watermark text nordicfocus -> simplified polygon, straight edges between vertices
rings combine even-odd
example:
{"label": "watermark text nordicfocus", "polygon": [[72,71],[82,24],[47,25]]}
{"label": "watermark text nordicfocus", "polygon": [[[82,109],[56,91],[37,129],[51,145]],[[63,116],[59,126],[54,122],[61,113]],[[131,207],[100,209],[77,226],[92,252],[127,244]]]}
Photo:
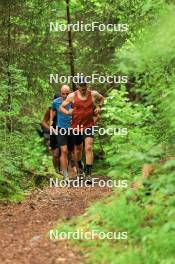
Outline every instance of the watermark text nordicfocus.
{"label": "watermark text nordicfocus", "polygon": [[[105,84],[103,83],[114,84],[126,84],[128,81],[128,76],[114,76],[110,75],[106,76],[98,74],[99,73],[95,73],[91,75],[86,75],[84,78],[85,82],[88,84],[92,83],[92,84],[96,83]],[[78,83],[79,78],[83,76],[83,73],[77,73],[75,76],[69,75],[68,76],[56,74],[50,74],[49,79],[51,80],[49,80],[51,84],[59,84],[57,83],[64,84],[69,84],[73,82],[74,84]]]}
{"label": "watermark text nordicfocus", "polygon": [[51,230],[49,231],[49,235],[51,240],[68,240],[72,239],[77,240],[89,240],[98,239],[102,240],[106,239],[113,240],[126,240],[128,237],[128,233],[126,232],[105,232],[97,230],[93,230],[84,232],[83,230],[79,229],[75,231],[64,232],[64,231],[59,232],[58,230]]}
{"label": "watermark text nordicfocus", "polygon": [[59,180],[58,178],[54,179],[55,178],[50,178],[50,187],[72,187],[76,188],[83,187],[91,188],[96,187],[105,188],[111,188],[126,189],[128,186],[128,181],[126,180],[117,180],[109,179],[105,180],[100,178],[96,178],[92,177],[91,182],[91,184],[88,183],[90,182],[82,177],[78,177],[75,179],[63,180],[65,179]]}
{"label": "watermark text nordicfocus", "polygon": [[113,23],[107,24],[101,23],[96,21],[89,23],[85,23],[82,21],[77,21],[76,23],[66,24],[57,22],[59,21],[53,22],[51,20],[50,25],[50,32],[63,32],[70,31],[81,32],[85,31],[86,32],[91,32],[98,31],[102,32],[106,31],[111,32],[127,32],[129,29],[129,25],[127,24],[111,24]]}
{"label": "watermark text nordicfocus", "polygon": [[96,133],[101,136],[107,135],[112,136],[112,135],[119,136],[126,136],[128,133],[128,129],[126,128],[111,128],[113,127],[105,128],[97,126],[93,126],[90,128],[83,128],[83,125],[79,126],[79,125],[75,128],[59,128],[57,125],[55,129],[53,126],[50,126],[50,135],[63,135],[61,136],[70,135],[87,135],[85,136],[95,135]]}

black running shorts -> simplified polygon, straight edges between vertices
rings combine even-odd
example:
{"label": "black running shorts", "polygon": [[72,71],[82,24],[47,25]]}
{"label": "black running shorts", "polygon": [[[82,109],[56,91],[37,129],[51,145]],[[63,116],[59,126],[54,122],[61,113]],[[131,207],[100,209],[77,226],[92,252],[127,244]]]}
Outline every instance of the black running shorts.
{"label": "black running shorts", "polygon": [[[65,146],[65,145],[67,146],[69,151],[73,151],[74,147],[74,144],[73,135],[69,133],[69,135],[67,129],[66,132],[64,128],[64,130],[61,130],[59,127],[58,129],[58,135],[55,137],[57,137],[57,141],[58,147]],[[65,132],[67,133],[64,133]]]}
{"label": "black running shorts", "polygon": [[93,130],[91,126],[90,128],[86,128],[83,132],[84,133],[79,132],[81,133],[77,135],[73,135],[74,145],[78,145],[82,144],[85,138],[89,137],[94,138]]}

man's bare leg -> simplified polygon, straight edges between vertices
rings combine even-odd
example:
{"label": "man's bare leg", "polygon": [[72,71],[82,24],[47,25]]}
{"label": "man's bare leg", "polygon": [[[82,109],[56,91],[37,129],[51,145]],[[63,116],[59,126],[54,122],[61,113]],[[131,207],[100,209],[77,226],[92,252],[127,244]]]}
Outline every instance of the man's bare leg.
{"label": "man's bare leg", "polygon": [[77,175],[77,164],[75,155],[75,151],[73,148],[73,150],[68,152],[68,172],[69,176],[73,177]]}
{"label": "man's bare leg", "polygon": [[79,175],[83,174],[83,171],[84,167],[83,169],[82,159],[83,147],[83,143],[79,144],[81,145],[75,145],[75,157],[77,164],[77,170]]}
{"label": "man's bare leg", "polygon": [[68,178],[68,149],[66,145],[60,147],[61,149],[61,156],[60,158],[61,168],[63,172],[64,178],[65,179],[67,180]]}
{"label": "man's bare leg", "polygon": [[93,158],[93,138],[91,137],[86,137],[85,140],[85,146],[86,162],[86,170],[87,178],[88,176],[90,180],[92,172]]}
{"label": "man's bare leg", "polygon": [[58,174],[60,170],[60,166],[59,153],[59,148],[55,148],[54,150],[53,148],[53,165],[55,169],[55,170]]}

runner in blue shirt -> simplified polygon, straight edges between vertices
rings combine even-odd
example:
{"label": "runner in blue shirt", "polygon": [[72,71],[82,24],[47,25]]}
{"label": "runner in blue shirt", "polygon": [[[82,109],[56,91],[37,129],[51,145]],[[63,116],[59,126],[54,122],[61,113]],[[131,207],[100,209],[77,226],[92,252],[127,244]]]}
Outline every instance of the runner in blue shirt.
{"label": "runner in blue shirt", "polygon": [[[56,125],[58,129],[57,132],[58,130],[57,140],[58,146],[61,150],[61,155],[60,159],[61,167],[64,177],[64,178],[67,182],[68,178],[68,151],[73,152],[74,146],[73,140],[73,136],[69,134],[68,135],[68,130],[71,126],[71,119],[72,121],[71,115],[67,115],[61,112],[59,109],[63,101],[66,99],[70,92],[70,89],[68,85],[63,85],[61,88],[60,97],[54,100],[52,104],[51,113],[51,121],[50,125],[52,126],[53,119],[56,114],[57,118],[57,122]],[[66,109],[68,110],[72,108],[71,104],[69,104]],[[62,129],[66,130],[66,134],[62,133]]]}

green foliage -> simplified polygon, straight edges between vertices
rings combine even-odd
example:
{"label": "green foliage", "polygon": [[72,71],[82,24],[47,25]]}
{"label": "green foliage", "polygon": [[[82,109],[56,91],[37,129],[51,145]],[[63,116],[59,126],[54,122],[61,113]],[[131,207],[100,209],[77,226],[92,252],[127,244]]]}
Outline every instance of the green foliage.
{"label": "green foliage", "polygon": [[5,200],[17,201],[23,198],[27,189],[35,187],[37,175],[42,175],[44,181],[48,183],[47,175],[54,174],[52,163],[52,156],[46,156],[45,150],[40,139],[38,140],[37,132],[31,130],[31,136],[25,135],[22,136],[20,132],[14,132],[9,135],[7,133],[5,142],[2,134],[1,141],[1,148],[0,165],[1,169],[0,174],[0,199]]}
{"label": "green foliage", "polygon": [[[101,140],[104,151],[104,169],[112,179],[127,179],[129,183],[129,190],[117,190],[108,198],[91,206],[87,211],[85,215],[60,224],[56,227],[58,230],[73,231],[80,229],[84,232],[96,229],[105,232],[128,231],[128,240],[83,240],[71,241],[77,245],[87,258],[86,263],[104,263],[119,264],[132,263],[155,264],[174,263],[175,212],[174,208],[175,200],[174,176],[175,162],[171,160],[161,162],[161,160],[169,156],[174,156],[175,149],[174,140],[175,127],[174,118],[175,82],[174,73],[174,6],[168,5],[163,1],[147,1],[141,4],[135,4],[135,12],[142,9],[141,16],[145,15],[144,19],[138,24],[134,24],[137,18],[129,17],[135,26],[128,38],[121,47],[116,45],[115,55],[111,65],[108,64],[107,72],[113,74],[120,72],[130,75],[129,85],[125,87],[121,86],[108,93],[102,111],[104,128],[128,128],[128,136],[115,135],[102,137]],[[148,179],[141,178],[141,170],[144,163],[154,164],[156,170]],[[141,182],[141,187],[137,190],[130,187],[133,181]],[[103,4],[97,4],[98,1],[93,1],[100,10]]]}
{"label": "green foliage", "polygon": [[51,160],[46,159],[44,155],[44,147],[42,147],[42,142],[39,138],[35,130],[37,121],[38,123],[37,117],[31,116],[31,106],[29,109],[30,101],[34,94],[32,91],[28,91],[28,83],[23,71],[18,69],[15,65],[10,65],[8,69],[10,77],[9,81],[5,74],[0,86],[2,91],[0,117],[1,124],[0,135],[0,147],[1,151],[0,160],[0,199],[7,199],[15,201],[22,199],[28,187],[32,186],[32,181],[30,181],[28,175],[32,173],[43,172],[43,175],[50,170],[46,168],[52,168]]}
{"label": "green foliage", "polygon": [[82,240],[72,241],[72,243],[76,243],[88,257],[87,263],[173,263],[174,253],[173,246],[175,241],[174,236],[175,230],[174,221],[175,217],[174,202],[175,202],[174,197],[163,194],[158,191],[154,191],[154,196],[145,196],[145,193],[128,190],[120,193],[116,192],[102,203],[98,202],[89,208],[84,217],[79,217],[69,221],[69,225],[64,223],[58,225],[57,230],[67,232],[74,232],[78,229],[85,233],[86,232],[92,232],[96,230],[104,232],[128,232],[128,240],[101,240],[97,239],[91,240]]}
{"label": "green foliage", "polygon": [[[105,75],[129,75],[129,81],[125,86],[100,84],[96,86],[106,97],[104,106],[102,110],[103,126],[107,128],[127,128],[128,132],[126,136],[118,135],[99,137],[94,148],[96,152],[104,153],[103,166],[100,172],[105,174],[114,179],[128,179],[129,185],[136,180],[144,184],[139,190],[133,190],[115,191],[109,198],[90,207],[85,216],[63,223],[57,227],[67,231],[80,228],[84,231],[89,231],[95,228],[105,232],[122,231],[128,231],[128,241],[101,240],[85,241],[78,241],[78,245],[86,255],[89,263],[117,263],[174,264],[174,237],[175,199],[174,160],[169,160],[163,164],[159,161],[168,156],[174,156],[175,148],[175,121],[174,117],[175,109],[175,79],[174,68],[175,32],[174,1],[154,0],[121,1],[77,0],[72,0],[70,6],[72,23],[79,21],[86,23],[98,22],[106,24],[127,23],[130,31],[124,32],[72,32],[73,39],[75,71],[87,74],[97,73]],[[2,65],[0,75],[1,104],[0,117],[1,124],[0,131],[0,147],[1,151],[0,160],[0,199],[6,199],[16,201],[22,198],[26,190],[46,181],[49,174],[53,174],[51,156],[46,156],[42,143],[35,131],[45,111],[51,102],[54,92],[58,90],[57,84],[50,85],[48,81],[49,73],[69,74],[70,56],[66,32],[49,32],[49,21],[67,23],[65,1],[29,0],[25,1],[1,1],[0,7],[2,30],[2,37],[0,47]],[[156,168],[152,177],[141,182],[141,169],[144,163],[154,163]]]}
{"label": "green foliage", "polygon": [[[129,102],[127,95],[127,92],[120,90],[122,91],[113,90],[106,99],[103,109],[104,127],[107,128],[115,128],[117,127],[120,133],[117,135],[107,136],[103,141],[106,160],[109,166],[109,176],[116,178],[120,177],[129,178],[130,173],[134,174],[139,173],[142,165],[146,162],[154,161],[161,156],[161,146],[156,146],[157,141],[154,129],[155,122],[153,112],[155,108],[151,105],[144,106],[143,104],[137,103]],[[127,127],[127,135],[122,135],[122,129]],[[159,149],[156,151],[157,147]]]}

